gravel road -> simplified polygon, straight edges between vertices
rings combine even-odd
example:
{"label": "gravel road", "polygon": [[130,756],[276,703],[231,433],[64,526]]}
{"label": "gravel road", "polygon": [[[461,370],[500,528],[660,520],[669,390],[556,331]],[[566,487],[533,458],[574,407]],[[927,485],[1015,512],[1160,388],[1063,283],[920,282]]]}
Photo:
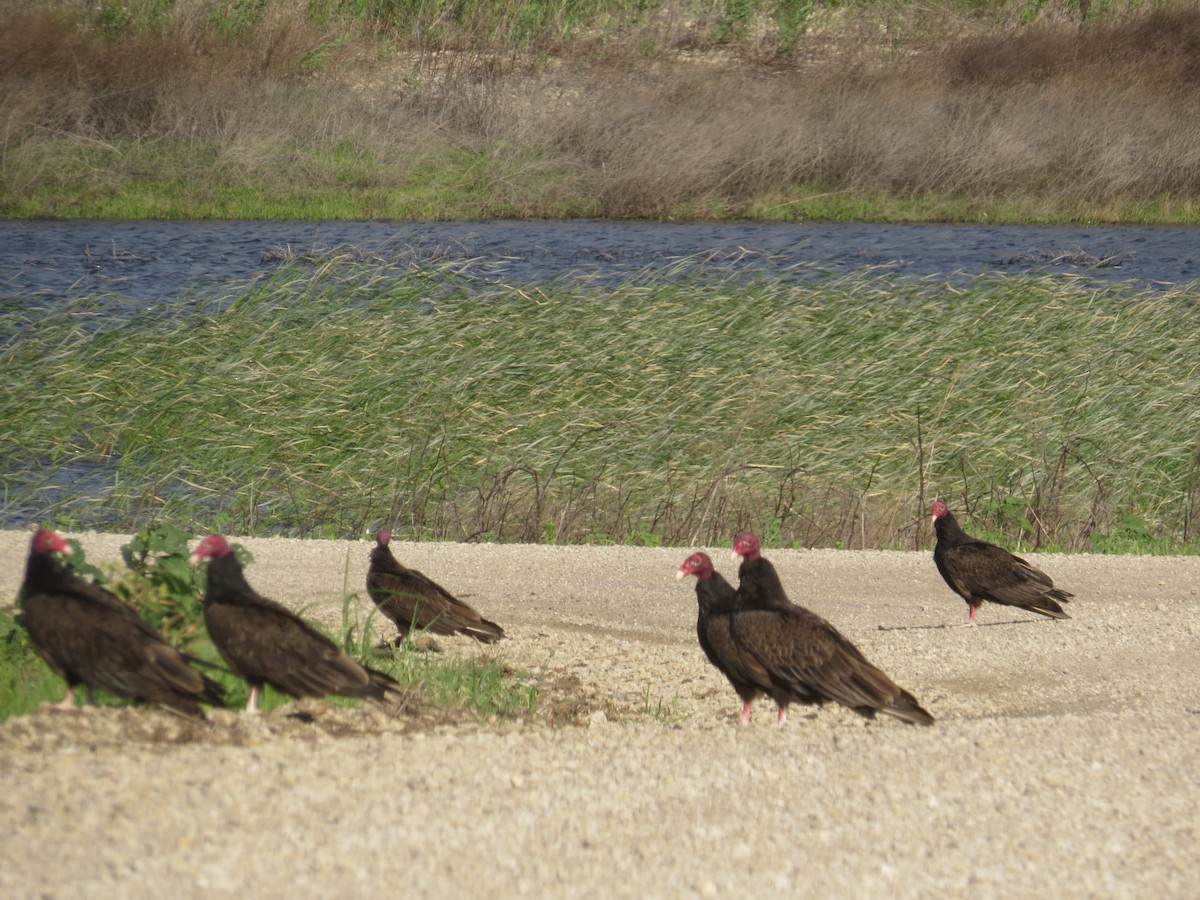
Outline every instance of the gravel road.
{"label": "gravel road", "polygon": [[[794,708],[786,729],[775,729],[773,704],[760,699],[750,728],[737,728],[738,699],[695,644],[695,593],[673,575],[691,548],[566,547],[392,543],[398,557],[438,579],[506,628],[510,638],[487,650],[466,639],[439,639],[445,654],[493,654],[542,680],[547,707],[568,708],[570,724],[457,721],[308,702],[258,718],[219,712],[210,724],[191,724],[150,708],[42,712],[0,724],[0,818],[5,836],[0,892],[3,897],[346,897],[372,894],[447,897],[933,896],[1196,897],[1200,884],[1200,558],[1031,556],[1075,596],[1069,621],[1057,622],[985,605],[977,629],[962,628],[967,607],[943,585],[927,552],[775,551],[770,554],[795,600],[826,616],[939,720],[931,729],[863,719],[840,709]],[[340,622],[343,585],[359,590],[367,567],[368,543],[240,538],[257,559],[246,573],[253,585],[329,627]],[[0,531],[0,598],[11,604],[23,569],[29,533]],[[89,561],[117,561],[124,536],[83,534]],[[717,568],[736,576],[727,550],[717,550]]]}

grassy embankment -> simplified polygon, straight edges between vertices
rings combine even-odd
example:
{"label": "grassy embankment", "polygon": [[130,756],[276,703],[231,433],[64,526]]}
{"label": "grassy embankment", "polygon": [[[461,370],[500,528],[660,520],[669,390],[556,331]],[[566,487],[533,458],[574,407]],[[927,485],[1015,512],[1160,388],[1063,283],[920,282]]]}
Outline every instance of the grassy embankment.
{"label": "grassy embankment", "polygon": [[0,2],[0,91],[5,97],[0,174],[0,215],[118,218],[365,218],[584,217],[1200,222],[1200,125],[1195,114],[1200,14],[1193,3],[1091,3],[1085,28],[1077,21],[1080,6],[1038,2],[905,4],[857,0],[828,7],[787,0],[616,0],[595,4],[547,0],[452,5],[428,0],[264,0],[252,3],[205,0]]}
{"label": "grassy embankment", "polygon": [[[481,283],[432,267],[397,276],[360,261],[335,258],[295,262],[216,313],[147,314],[96,333],[87,305],[34,311],[0,353],[6,377],[0,420],[22,424],[0,436],[6,467],[5,510],[66,526],[129,530],[159,518],[196,531],[358,537],[387,522],[405,539],[717,544],[750,527],[777,545],[926,548],[931,537],[925,516],[935,494],[946,497],[975,531],[1026,548],[1160,552],[1194,549],[1200,466],[1196,427],[1200,337],[1194,288],[1156,294],[1049,279],[984,279],[966,289],[863,275],[811,286],[682,279],[604,288],[567,284],[537,292]],[[51,486],[49,472],[87,473],[99,464],[113,467],[109,475]]]}

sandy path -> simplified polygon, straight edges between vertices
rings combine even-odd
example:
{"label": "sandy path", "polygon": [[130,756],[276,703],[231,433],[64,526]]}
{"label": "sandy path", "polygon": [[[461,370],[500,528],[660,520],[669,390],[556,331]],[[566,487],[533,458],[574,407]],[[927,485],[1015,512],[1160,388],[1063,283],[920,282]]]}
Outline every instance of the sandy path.
{"label": "sandy path", "polygon": [[[795,711],[785,731],[774,730],[771,703],[760,700],[750,729],[735,728],[736,698],[694,643],[694,593],[672,577],[687,550],[396,544],[397,555],[458,591],[510,632],[499,651],[507,661],[557,685],[578,684],[581,727],[472,723],[413,729],[361,707],[346,737],[315,724],[284,724],[282,710],[252,728],[228,714],[210,728],[186,729],[154,710],[110,710],[26,717],[0,726],[0,822],[3,832],[2,896],[351,896],[377,892],[440,896],[846,896],[1017,895],[1196,896],[1200,889],[1200,558],[1042,557],[1036,560],[1077,596],[1071,621],[1056,623],[985,606],[979,629],[942,628],[966,620],[966,607],[943,586],[927,553],[777,552],[770,554],[795,598],[829,618],[939,719],[931,730],[863,720],[841,710]],[[242,539],[257,557],[247,574],[254,585],[330,626],[339,621],[343,583],[357,590],[366,568],[367,543]],[[0,531],[0,598],[14,597],[29,534]],[[115,560],[124,537],[84,535],[89,560]],[[470,641],[449,640],[447,653],[483,653]],[[735,566],[718,550],[717,565],[732,576]]]}

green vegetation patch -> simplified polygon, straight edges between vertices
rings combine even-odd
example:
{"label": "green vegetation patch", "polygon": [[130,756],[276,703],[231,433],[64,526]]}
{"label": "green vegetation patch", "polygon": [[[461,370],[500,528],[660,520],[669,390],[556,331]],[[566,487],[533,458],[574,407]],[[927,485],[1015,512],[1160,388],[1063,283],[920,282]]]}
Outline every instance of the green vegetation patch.
{"label": "green vegetation patch", "polygon": [[25,715],[44,703],[57,703],[64,697],[64,682],[50,671],[33,647],[24,628],[20,627],[11,615],[0,609],[0,722],[14,715]]}
{"label": "green vegetation patch", "polygon": [[[57,217],[95,219],[242,219],[343,220],[362,219],[433,220],[543,216],[588,216],[595,210],[589,200],[571,196],[562,167],[546,161],[538,149],[470,151],[448,147],[427,146],[421,154],[400,154],[380,159],[370,149],[319,145],[273,148],[265,159],[238,160],[217,145],[201,146],[166,141],[125,144],[85,142],[55,139],[21,147],[16,158],[40,157],[27,182],[0,199],[0,215],[11,217]],[[282,166],[278,154],[288,157]]]}

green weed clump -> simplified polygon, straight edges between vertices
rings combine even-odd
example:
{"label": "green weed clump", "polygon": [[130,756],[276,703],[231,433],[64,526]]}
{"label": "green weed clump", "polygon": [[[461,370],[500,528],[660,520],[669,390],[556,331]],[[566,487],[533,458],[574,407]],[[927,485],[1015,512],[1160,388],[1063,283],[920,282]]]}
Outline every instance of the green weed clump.
{"label": "green weed clump", "polygon": [[[160,520],[151,524],[133,536],[132,540],[120,549],[127,569],[106,586],[139,612],[150,625],[161,632],[177,647],[189,648],[204,637],[202,596],[205,588],[204,570],[192,565],[188,543],[192,538],[190,532]],[[252,561],[251,555],[238,543],[232,548],[244,564]]]}
{"label": "green weed clump", "polygon": [[[928,506],[940,494],[975,527],[1027,548],[1154,550],[1195,546],[1200,463],[1192,398],[1200,384],[1194,287],[1158,293],[1049,278],[981,278],[966,286],[861,275],[815,284],[721,280],[646,277],[608,288],[572,282],[535,290],[478,282],[439,266],[398,272],[348,255],[291,264],[215,312],[150,313],[97,331],[86,301],[67,309],[32,311],[38,327],[16,327],[0,355],[8,380],[0,418],[22,425],[0,436],[0,455],[6,462],[4,514],[50,516],[83,525],[134,530],[165,516],[200,531],[356,538],[385,522],[406,539],[712,544],[748,527],[783,545],[924,548]],[[112,475],[66,492],[45,474],[65,466],[91,470],[100,462]]]}
{"label": "green weed clump", "polygon": [[438,707],[469,710],[479,718],[532,719],[538,712],[538,683],[529,673],[513,673],[497,658],[469,659],[450,666],[432,654],[413,649],[411,644],[407,644],[394,654],[389,672],[400,684],[417,686],[430,703]]}
{"label": "green weed clump", "polygon": [[42,660],[30,642],[27,632],[6,612],[0,610],[0,722],[12,716],[27,714],[43,703],[55,703],[63,698],[63,681],[56,676]]}

